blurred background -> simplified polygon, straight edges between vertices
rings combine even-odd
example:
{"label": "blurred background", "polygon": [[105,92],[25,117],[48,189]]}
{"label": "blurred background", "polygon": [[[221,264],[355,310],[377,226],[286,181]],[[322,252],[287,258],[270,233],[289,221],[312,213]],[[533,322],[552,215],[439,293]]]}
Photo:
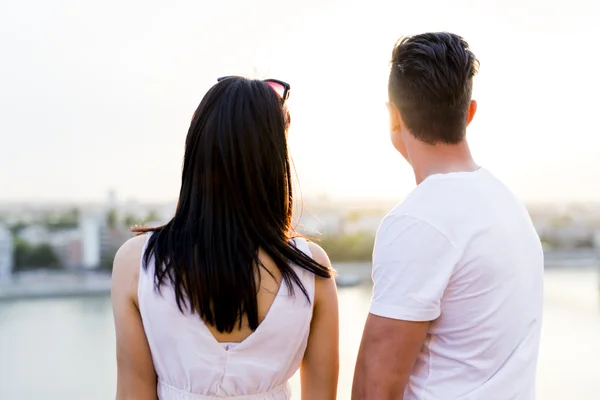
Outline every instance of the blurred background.
{"label": "blurred background", "polygon": [[415,187],[411,171],[389,143],[386,108],[388,63],[394,42],[400,35],[445,30],[464,35],[482,64],[473,93],[480,107],[468,134],[476,160],[504,181],[527,205],[546,250],[545,316],[538,377],[539,399],[600,399],[600,304],[599,300],[600,212],[600,144],[597,115],[600,80],[597,73],[600,7],[596,1],[505,0],[501,2],[468,0],[396,1],[307,0],[303,1],[147,1],[2,0],[0,10],[0,399],[65,400],[114,398],[116,378],[113,325],[109,291],[112,258],[134,224],[159,224],[171,218],[178,193],[184,141],[191,115],[205,92],[220,76],[236,74],[282,79],[292,84],[290,146],[300,184],[297,229],[321,241],[339,273],[342,359],[339,399],[348,399],[356,354],[370,300],[370,260],[375,231],[384,214]]}

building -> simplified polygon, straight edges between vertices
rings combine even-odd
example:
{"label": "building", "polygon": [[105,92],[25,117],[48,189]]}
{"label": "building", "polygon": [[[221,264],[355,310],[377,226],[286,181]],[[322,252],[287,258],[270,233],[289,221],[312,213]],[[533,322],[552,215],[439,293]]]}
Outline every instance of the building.
{"label": "building", "polygon": [[49,244],[51,240],[52,235],[48,228],[44,226],[38,224],[34,224],[25,227],[18,232],[19,239],[28,244],[32,246],[38,246],[44,244]]}
{"label": "building", "polygon": [[59,260],[61,266],[65,268],[77,268],[81,267],[83,263],[82,244],[82,237],[79,229],[68,229],[62,230],[53,233],[50,239],[50,244]]}
{"label": "building", "polygon": [[105,225],[102,225],[100,232],[100,243],[101,265],[106,268],[112,266],[115,255],[120,246],[134,235],[128,230],[121,228],[112,229]]}
{"label": "building", "polygon": [[19,239],[31,246],[36,247],[42,245],[50,245],[58,259],[60,266],[66,268],[81,268],[84,264],[82,251],[83,243],[83,238],[82,231],[78,228],[73,228],[54,230],[50,230],[46,227],[41,225],[31,225],[22,229],[18,235]]}
{"label": "building", "polygon": [[101,264],[101,231],[102,219],[100,215],[90,212],[81,212],[79,219],[79,230],[81,237],[81,266],[86,269],[91,269],[99,267]]}
{"label": "building", "polygon": [[13,261],[14,245],[12,235],[10,231],[4,226],[0,225],[0,280],[7,279],[12,273],[13,265]]}

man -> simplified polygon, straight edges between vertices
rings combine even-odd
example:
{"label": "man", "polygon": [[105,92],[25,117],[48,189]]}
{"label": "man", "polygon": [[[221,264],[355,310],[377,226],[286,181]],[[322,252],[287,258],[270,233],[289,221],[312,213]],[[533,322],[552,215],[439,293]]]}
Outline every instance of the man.
{"label": "man", "polygon": [[507,188],[488,171],[474,162],[465,138],[466,128],[474,117],[478,105],[471,99],[473,79],[479,64],[464,38],[448,33],[428,33],[401,39],[394,47],[389,81],[389,110],[392,143],[413,168],[417,186],[409,196],[386,216],[378,230],[373,258],[374,294],[358,357],[352,399],[357,400],[495,400],[529,400],[535,398],[535,378],[542,314],[543,280],[543,253],[539,238],[524,207]]}

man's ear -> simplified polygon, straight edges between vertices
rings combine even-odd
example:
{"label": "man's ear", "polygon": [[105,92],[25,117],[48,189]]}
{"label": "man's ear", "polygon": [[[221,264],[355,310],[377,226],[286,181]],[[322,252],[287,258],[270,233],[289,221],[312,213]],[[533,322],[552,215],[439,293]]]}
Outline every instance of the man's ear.
{"label": "man's ear", "polygon": [[389,114],[390,132],[390,138],[393,145],[407,161],[409,160],[408,156],[408,152],[403,137],[403,132],[406,131],[404,123],[402,119],[401,114],[398,108],[394,103],[388,102],[387,106]]}
{"label": "man's ear", "polygon": [[399,110],[395,104],[391,102],[387,102],[386,105],[388,110],[389,116],[389,126],[390,132],[400,133],[403,126],[403,122]]}
{"label": "man's ear", "polygon": [[477,103],[475,100],[471,100],[468,111],[466,125],[467,126],[471,123],[477,110]]}

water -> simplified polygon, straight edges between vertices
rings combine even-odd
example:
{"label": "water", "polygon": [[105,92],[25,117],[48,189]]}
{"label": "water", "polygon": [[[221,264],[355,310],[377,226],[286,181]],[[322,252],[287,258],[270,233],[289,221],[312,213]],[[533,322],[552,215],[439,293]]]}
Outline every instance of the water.
{"label": "water", "polygon": [[[114,398],[116,369],[114,351],[114,335],[110,303],[107,297],[25,301],[0,303],[0,399],[13,400],[104,400]],[[598,307],[597,278],[595,270],[563,271],[550,271],[546,275],[546,302],[538,381],[538,398],[544,400],[566,399],[583,400],[600,398],[600,313]],[[339,399],[349,399],[354,364],[370,297],[370,287],[340,289],[341,325],[341,365]],[[293,385],[298,394],[298,379],[294,378]]]}

